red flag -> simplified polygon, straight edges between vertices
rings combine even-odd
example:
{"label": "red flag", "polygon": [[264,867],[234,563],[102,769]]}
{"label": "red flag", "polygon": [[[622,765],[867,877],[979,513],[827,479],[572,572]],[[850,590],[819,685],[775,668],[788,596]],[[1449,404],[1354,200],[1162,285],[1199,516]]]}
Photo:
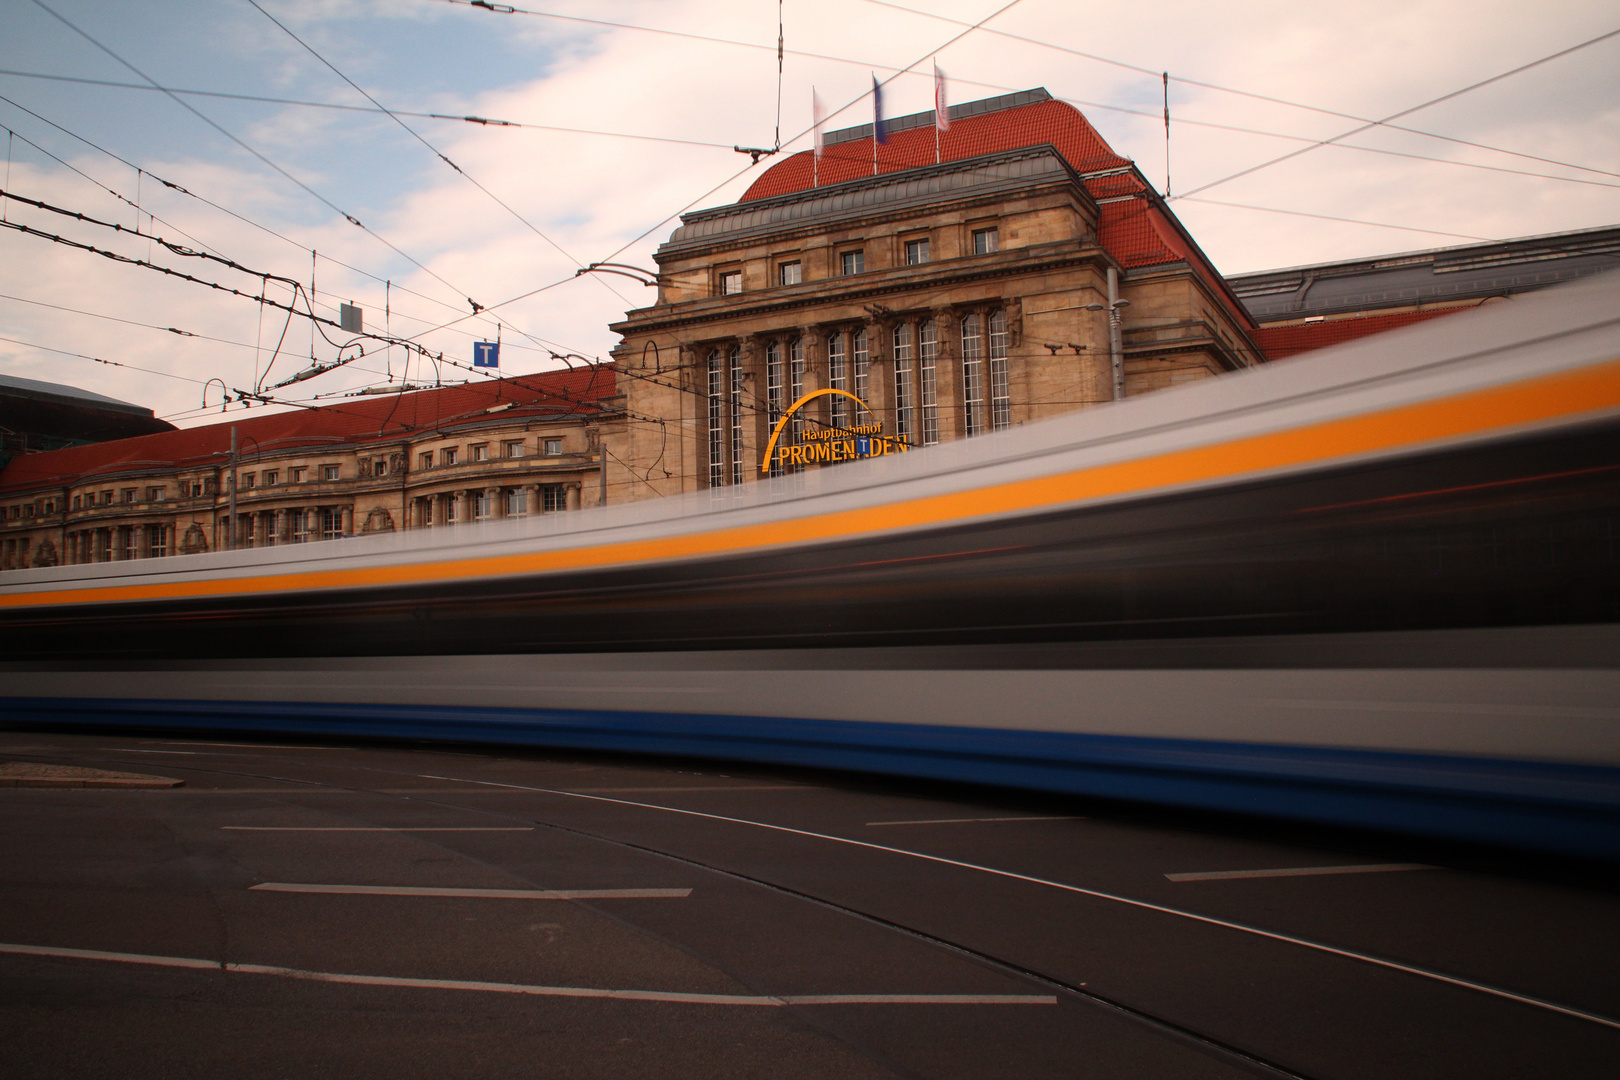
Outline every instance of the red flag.
{"label": "red flag", "polygon": [[934,99],[936,118],[935,127],[940,131],[948,131],[950,126],[946,96],[945,78],[936,61],[934,65]]}

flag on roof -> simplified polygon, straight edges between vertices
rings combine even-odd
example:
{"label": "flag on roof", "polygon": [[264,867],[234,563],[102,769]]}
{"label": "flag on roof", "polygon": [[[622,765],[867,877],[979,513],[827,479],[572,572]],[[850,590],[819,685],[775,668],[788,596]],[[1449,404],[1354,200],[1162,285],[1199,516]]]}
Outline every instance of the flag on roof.
{"label": "flag on roof", "polygon": [[821,157],[824,150],[825,141],[824,134],[825,108],[813,86],[812,91],[812,108],[814,153],[817,160]]}
{"label": "flag on roof", "polygon": [[935,125],[940,132],[949,130],[950,124],[946,94],[945,78],[936,61],[933,68],[934,88]]}
{"label": "flag on roof", "polygon": [[877,143],[886,143],[886,137],[884,132],[881,87],[874,74],[872,77],[873,89],[874,125],[874,137]]}

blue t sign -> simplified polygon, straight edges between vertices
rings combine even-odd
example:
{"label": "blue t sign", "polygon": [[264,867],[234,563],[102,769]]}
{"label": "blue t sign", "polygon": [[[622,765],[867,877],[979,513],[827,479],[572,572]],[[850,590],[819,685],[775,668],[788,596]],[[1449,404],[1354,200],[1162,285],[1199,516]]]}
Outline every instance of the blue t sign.
{"label": "blue t sign", "polygon": [[473,367],[478,368],[499,368],[499,343],[481,342],[474,342],[474,352]]}

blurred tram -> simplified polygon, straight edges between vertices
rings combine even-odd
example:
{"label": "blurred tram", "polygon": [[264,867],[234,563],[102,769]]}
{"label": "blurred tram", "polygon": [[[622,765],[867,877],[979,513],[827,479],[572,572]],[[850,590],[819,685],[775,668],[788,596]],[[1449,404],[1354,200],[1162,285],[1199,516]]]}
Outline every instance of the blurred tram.
{"label": "blurred tram", "polygon": [[13,723],[439,739],[660,753],[862,770],[1395,829],[1610,859],[1620,857],[1620,273],[1257,369],[940,447],[675,498],[484,525],[207,555],[0,574],[0,706]]}

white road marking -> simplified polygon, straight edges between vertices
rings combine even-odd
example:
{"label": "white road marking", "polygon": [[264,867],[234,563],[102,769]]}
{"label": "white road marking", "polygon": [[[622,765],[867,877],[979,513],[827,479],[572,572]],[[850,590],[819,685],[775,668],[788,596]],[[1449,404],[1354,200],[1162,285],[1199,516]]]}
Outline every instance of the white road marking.
{"label": "white road marking", "polygon": [[551,900],[613,899],[628,898],[684,898],[690,895],[691,888],[591,889],[551,890],[490,889],[404,886],[383,886],[271,882],[250,886],[251,890],[273,892],[313,894],[364,895]]}
{"label": "white road marking", "polygon": [[612,999],[668,1003],[779,1007],[794,1005],[881,1004],[956,1005],[1056,1005],[1056,995],[914,994],[782,995],[733,995],[532,985],[464,980],[430,979],[320,972],[278,966],[210,961],[199,959],[40,946],[0,944],[0,954],[93,960],[260,975],[339,984],[489,992],[537,996]]}
{"label": "white road marking", "polygon": [[533,827],[293,827],[237,826],[226,825],[219,828],[230,831],[298,832],[349,832],[416,833],[513,832],[535,831]]}
{"label": "white road marking", "polygon": [[669,786],[647,787],[585,787],[570,789],[577,792],[604,793],[640,793],[663,792],[675,793],[690,792],[765,791],[790,790],[815,790],[807,785],[730,785],[728,786]]}
{"label": "white road marking", "polygon": [[217,962],[198,959],[156,956],[98,950],[80,949],[11,944],[0,944],[0,954],[39,956],[58,958],[95,960],[192,969],[217,970],[221,967]]}
{"label": "white road marking", "polygon": [[995,822],[1049,821],[1083,820],[1083,817],[1073,816],[1048,816],[1032,817],[1002,817],[910,820],[866,822],[867,826],[943,824]]}
{"label": "white road marking", "polygon": [[1374,864],[1227,871],[1168,873],[1164,875],[1169,880],[1179,882],[1258,878],[1269,878],[1394,872],[1437,869],[1432,865],[1405,863]]}
{"label": "white road marking", "polygon": [[1176,908],[1047,879],[953,859],[843,837],[722,815],[566,791],[424,774],[418,774],[422,778],[509,788],[611,803],[748,826],[881,851],[1075,893],[1241,932],[1470,990],[1620,1030],[1620,1020],[1508,990],[1375,956]]}
{"label": "white road marking", "polygon": [[188,745],[206,747],[245,748],[257,748],[283,750],[331,750],[340,748],[323,746],[308,746],[265,744],[222,743],[198,742],[167,742],[162,745]]}

